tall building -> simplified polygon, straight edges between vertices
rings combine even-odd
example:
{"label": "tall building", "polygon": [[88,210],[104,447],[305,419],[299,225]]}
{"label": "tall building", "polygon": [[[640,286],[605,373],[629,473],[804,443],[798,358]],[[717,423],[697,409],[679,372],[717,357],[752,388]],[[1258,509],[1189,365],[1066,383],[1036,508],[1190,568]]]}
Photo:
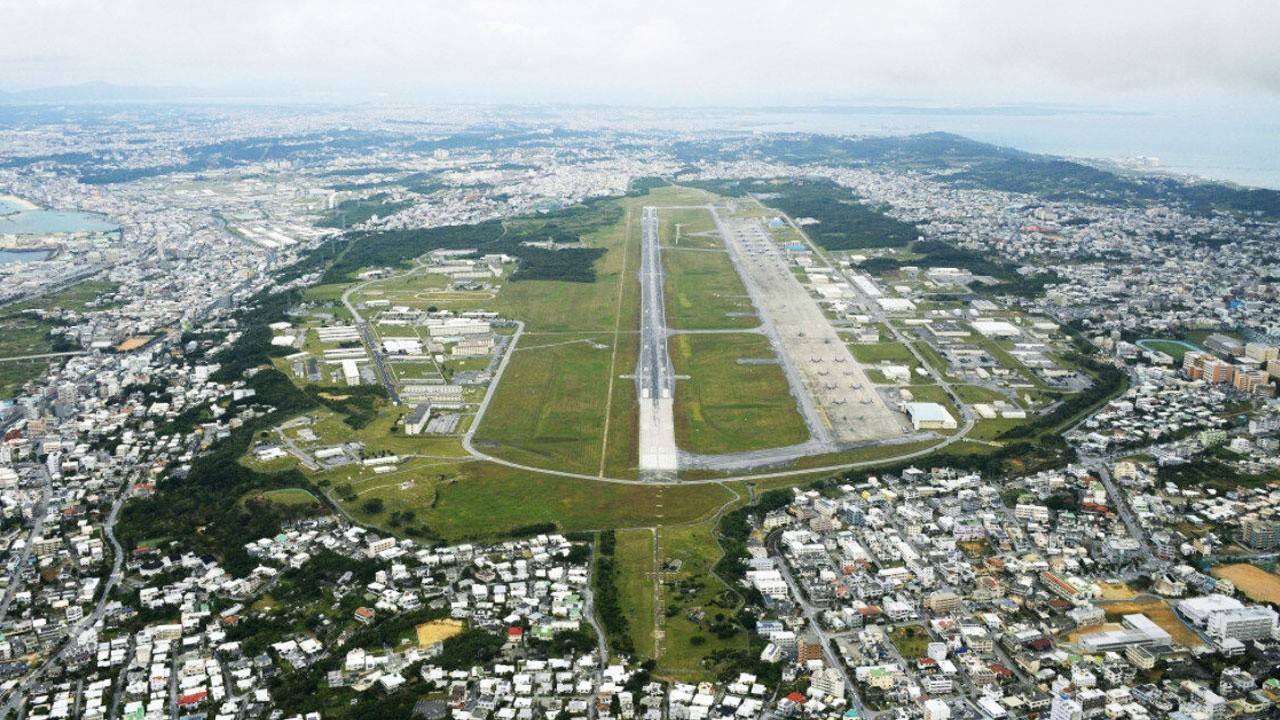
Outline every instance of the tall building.
{"label": "tall building", "polygon": [[1275,360],[1280,357],[1280,350],[1274,346],[1257,343],[1249,343],[1245,345],[1245,354],[1248,358],[1261,361],[1266,361]]}
{"label": "tall building", "polygon": [[1243,535],[1242,540],[1248,547],[1258,550],[1269,550],[1280,546],[1280,523],[1255,517],[1246,519],[1242,524]]}
{"label": "tall building", "polygon": [[1235,389],[1252,394],[1266,394],[1272,391],[1269,381],[1271,376],[1264,370],[1248,370],[1240,369],[1235,372],[1233,383]]}
{"label": "tall building", "polygon": [[802,638],[797,644],[797,662],[804,663],[814,660],[820,660],[822,657],[822,649],[819,641]]}
{"label": "tall building", "polygon": [[1207,627],[1209,635],[1219,642],[1230,639],[1245,641],[1272,637],[1277,623],[1277,612],[1265,607],[1256,606],[1220,611],[1210,616]]}

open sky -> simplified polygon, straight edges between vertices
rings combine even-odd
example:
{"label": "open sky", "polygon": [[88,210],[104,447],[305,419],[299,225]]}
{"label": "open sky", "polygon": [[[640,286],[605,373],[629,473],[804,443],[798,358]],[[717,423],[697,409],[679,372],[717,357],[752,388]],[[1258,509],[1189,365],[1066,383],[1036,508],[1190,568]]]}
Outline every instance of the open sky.
{"label": "open sky", "polygon": [[430,101],[497,102],[582,102],[643,105],[808,104],[883,101],[949,104],[1053,103],[1135,108],[1191,102],[1280,107],[1280,3],[1269,0],[1079,0],[887,1],[843,0],[447,0],[0,0],[0,89],[15,90],[99,81],[128,85],[181,86],[223,91],[292,92],[359,99],[402,95]]}

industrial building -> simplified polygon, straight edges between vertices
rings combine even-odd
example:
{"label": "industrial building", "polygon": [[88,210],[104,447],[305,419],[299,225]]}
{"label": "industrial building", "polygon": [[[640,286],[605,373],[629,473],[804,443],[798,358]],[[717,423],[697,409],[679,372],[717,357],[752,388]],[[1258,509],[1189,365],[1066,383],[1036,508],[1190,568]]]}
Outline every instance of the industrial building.
{"label": "industrial building", "polygon": [[921,402],[905,403],[904,408],[916,430],[933,429],[956,429],[958,425],[956,420],[945,407],[937,403]]}

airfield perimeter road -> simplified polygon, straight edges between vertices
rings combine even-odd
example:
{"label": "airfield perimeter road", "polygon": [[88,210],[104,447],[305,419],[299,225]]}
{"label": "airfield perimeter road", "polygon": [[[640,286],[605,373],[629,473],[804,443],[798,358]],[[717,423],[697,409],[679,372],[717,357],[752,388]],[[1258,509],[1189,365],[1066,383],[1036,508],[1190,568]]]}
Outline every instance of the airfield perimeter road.
{"label": "airfield perimeter road", "polygon": [[644,207],[642,213],[642,244],[639,274],[641,289],[641,346],[636,369],[637,396],[639,404],[639,467],[643,475],[676,472],[679,456],[676,444],[674,427],[674,386],[675,376],[669,351],[664,299],[664,278],[659,243],[659,221],[656,208]]}
{"label": "airfield perimeter road", "polygon": [[[943,438],[933,445],[896,455],[854,462],[841,463],[809,468],[753,472],[716,478],[681,480],[673,473],[651,473],[643,479],[618,478],[532,466],[502,459],[476,449],[473,440],[523,332],[523,323],[517,323],[517,331],[508,344],[502,359],[471,424],[461,440],[464,448],[472,457],[515,469],[553,476],[620,484],[658,483],[665,484],[719,484],[731,481],[806,476],[879,466],[891,462],[923,457],[964,439],[975,423],[969,416],[956,434]],[[700,467],[718,467],[728,472],[741,472],[744,467],[764,467],[822,452],[824,448],[812,440],[797,446],[723,456],[694,456],[712,461],[719,457],[727,461],[719,467],[713,461]],[[889,440],[854,442],[842,445],[835,449],[849,449],[881,444],[896,444],[907,439],[898,432],[898,437]],[[711,206],[698,206],[712,211],[719,228],[720,219]],[[670,333],[665,328],[665,314],[659,317],[666,336]],[[657,236],[657,222],[652,225],[655,241]],[[748,454],[751,458],[751,463],[742,463]],[[674,375],[668,374],[668,382],[674,380]]]}

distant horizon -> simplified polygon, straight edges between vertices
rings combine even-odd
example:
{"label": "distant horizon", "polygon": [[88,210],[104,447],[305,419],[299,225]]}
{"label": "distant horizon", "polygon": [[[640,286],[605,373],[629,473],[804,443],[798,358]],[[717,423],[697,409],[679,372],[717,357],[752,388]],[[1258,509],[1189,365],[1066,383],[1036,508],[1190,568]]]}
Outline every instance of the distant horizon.
{"label": "distant horizon", "polygon": [[874,98],[789,105],[770,103],[730,105],[710,103],[696,106],[623,104],[579,101],[507,102],[430,101],[422,98],[381,96],[358,101],[339,98],[321,99],[300,94],[288,99],[268,94],[198,95],[195,88],[124,86],[104,81],[8,93],[0,90],[0,109],[134,106],[139,108],[165,106],[198,108],[243,107],[259,109],[445,109],[562,111],[587,115],[546,119],[547,123],[568,122],[617,128],[632,123],[649,129],[692,130],[704,132],[795,132],[834,135],[892,136],[943,132],[1031,153],[1121,165],[1132,158],[1158,158],[1159,165],[1137,168],[1203,181],[1232,183],[1248,187],[1280,189],[1280,158],[1271,149],[1280,130],[1280,117],[1264,112],[1240,112],[1210,107],[1192,113],[1068,103],[941,104],[917,98]]}

